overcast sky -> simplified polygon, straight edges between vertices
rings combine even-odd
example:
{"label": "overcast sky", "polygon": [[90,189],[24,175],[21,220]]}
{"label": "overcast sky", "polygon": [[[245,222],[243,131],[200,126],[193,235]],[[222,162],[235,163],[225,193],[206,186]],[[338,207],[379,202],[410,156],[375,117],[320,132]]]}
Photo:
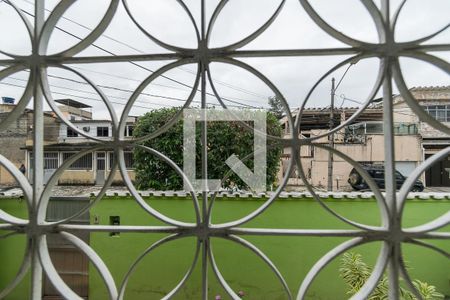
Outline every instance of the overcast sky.
{"label": "overcast sky", "polygon": [[[242,59],[247,63],[256,68],[276,84],[288,101],[292,108],[300,106],[309,90],[322,75],[347,56],[334,56],[330,57],[272,58]],[[313,23],[297,0],[288,0],[281,13],[271,27],[257,39],[242,49],[297,49],[339,47],[346,46],[329,36]],[[186,14],[174,0],[129,0],[132,12],[145,29],[165,42],[182,47],[196,47],[194,29]],[[212,33],[211,47],[223,46],[237,41],[249,34],[266,21],[279,4],[280,0],[231,0],[219,17]],[[133,90],[151,73],[143,68],[129,63],[73,65],[103,88],[119,114],[130,94],[127,90]],[[450,22],[450,0],[409,0],[400,16],[396,36],[397,41],[406,41],[422,37],[443,27]],[[246,71],[230,65],[213,63],[211,69],[216,86],[222,97],[252,106],[267,107],[267,98],[274,93],[257,78]],[[351,37],[370,42],[377,42],[377,37],[374,25],[369,15],[357,0],[310,1],[325,20]],[[155,96],[142,95],[130,114],[139,115],[154,108],[182,105],[191,89],[174,81],[192,86],[195,78],[196,65],[188,65],[170,71],[165,74],[168,78],[160,78],[146,88],[145,93]],[[168,51],[150,41],[134,24],[121,5],[109,28],[94,44],[117,54],[163,53]],[[50,77],[54,98],[72,98],[93,106],[94,118],[107,118],[106,108],[90,86],[77,82],[83,80],[72,73],[53,68],[48,72],[60,78]],[[346,98],[362,102],[371,90],[377,71],[378,59],[367,59],[359,62],[350,68],[337,92],[337,107]],[[82,38],[91,32],[84,27],[93,28],[98,24],[110,1],[106,0],[79,0],[66,13],[58,26]],[[3,2],[0,6],[0,49],[12,53],[25,55],[30,53],[30,45],[25,29],[18,16],[9,5]],[[421,62],[410,59],[402,59],[402,66],[408,86],[450,85],[449,76],[436,68]],[[319,86],[308,104],[311,107],[325,107],[330,104],[330,77]],[[50,40],[49,54],[61,51],[76,43],[77,39],[57,30]],[[24,89],[0,83],[0,96],[20,97]],[[28,73],[24,72],[5,78],[2,83],[24,86]],[[185,0],[198,22],[200,15],[200,0]],[[33,14],[33,0],[14,0],[15,5]],[[450,43],[450,29],[433,39],[428,43]],[[169,62],[137,62],[148,70],[155,70]],[[108,55],[102,51],[92,46],[78,55]],[[207,0],[208,19],[219,1]],[[348,66],[344,66],[332,75],[339,80]],[[50,11],[59,1],[47,0],[47,7]],[[438,56],[448,61],[449,53],[438,52]],[[343,106],[357,106],[355,102],[347,100]],[[213,97],[208,97],[208,103],[218,103]],[[400,1],[392,1],[393,8],[397,6]],[[176,97],[180,101],[167,99]],[[195,100],[201,100],[199,93]]]}

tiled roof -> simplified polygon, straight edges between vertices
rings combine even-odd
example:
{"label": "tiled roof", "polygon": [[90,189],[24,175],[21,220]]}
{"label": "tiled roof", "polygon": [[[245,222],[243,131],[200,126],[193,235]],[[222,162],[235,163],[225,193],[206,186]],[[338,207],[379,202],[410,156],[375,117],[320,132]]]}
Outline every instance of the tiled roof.
{"label": "tiled roof", "polygon": [[[370,199],[375,197],[373,192],[317,192],[318,197],[325,199],[335,199],[335,201],[346,201],[350,200],[359,201],[362,199]],[[220,198],[240,200],[241,198],[266,199],[274,195],[274,192],[260,193],[243,192],[219,192],[216,196]],[[446,200],[450,199],[449,193],[435,192],[426,192],[414,193],[412,192],[408,194],[407,199],[416,201],[427,200]],[[139,194],[144,197],[189,197],[190,194],[184,191],[138,191]],[[313,195],[308,192],[281,192],[278,197],[280,201],[288,200],[294,200],[308,199],[313,200]],[[5,191],[0,191],[0,198],[13,198],[23,196],[23,191],[20,189],[12,189]],[[106,191],[106,197],[130,197],[131,195],[128,191],[120,190]],[[91,192],[91,196],[97,196],[99,192]]]}
{"label": "tiled roof", "polygon": [[450,91],[450,86],[417,86],[419,87],[414,87],[409,90],[411,91],[443,91],[447,90]]}

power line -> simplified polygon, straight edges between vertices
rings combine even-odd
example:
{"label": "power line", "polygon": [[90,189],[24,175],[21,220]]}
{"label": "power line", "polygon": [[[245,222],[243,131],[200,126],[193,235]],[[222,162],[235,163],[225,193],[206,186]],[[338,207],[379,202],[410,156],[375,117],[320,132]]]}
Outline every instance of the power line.
{"label": "power line", "polygon": [[[267,99],[267,96],[251,91],[245,89],[225,82],[216,79],[215,81],[222,85],[241,92],[251,95],[263,98],[263,99]],[[139,49],[117,39],[105,34],[102,34],[103,37],[135,51],[142,54],[145,54],[145,52]],[[81,27],[87,30],[92,31],[93,29],[85,25],[67,17],[62,16],[61,18],[71,23]],[[181,70],[185,72],[190,73],[195,75],[197,73],[186,68],[181,67],[177,67]],[[34,3],[28,0],[21,0],[31,5],[34,5]],[[46,9],[47,12],[52,12],[48,9]],[[243,100],[246,101],[251,101],[249,100]]]}
{"label": "power line", "polygon": [[364,104],[363,103],[359,101],[353,99],[347,98],[346,98],[344,94],[341,94],[340,97],[342,100],[342,104],[341,102],[340,108],[342,108],[346,100],[347,101],[348,101],[356,103],[360,105]]}
{"label": "power line", "polygon": [[[103,100],[98,99],[90,97],[81,97],[76,95],[65,93],[56,92],[52,92],[52,93],[61,95],[66,96],[78,98],[83,99],[88,99],[94,101],[103,102]],[[0,84],[4,85],[17,87],[21,88],[25,88],[25,86],[18,85],[10,83],[2,82],[0,82]],[[110,103],[121,105],[125,106],[127,104],[125,103],[110,101]],[[133,105],[133,107],[137,107],[147,109],[152,109],[154,108],[148,107],[146,107],[138,105]],[[152,105],[165,106],[161,104],[153,104],[152,102]]]}
{"label": "power line", "polygon": [[[50,87],[54,87],[77,92],[95,95],[98,95],[98,93],[77,89],[72,88],[53,84],[49,84]],[[128,100],[128,98],[115,96],[106,94],[107,97],[109,98],[113,98],[125,100]],[[13,77],[9,76],[11,77],[7,77],[7,79],[11,79],[23,82],[28,82],[28,80]],[[186,101],[178,98],[167,97],[163,96],[159,96],[159,97],[169,99],[169,100]],[[156,105],[160,105],[162,104],[156,103],[151,103]],[[141,102],[143,101],[136,100],[136,102]],[[157,95],[153,96],[156,97]]]}
{"label": "power line", "polygon": [[[71,68],[72,68],[89,72],[103,75],[116,78],[128,80],[135,82],[141,82],[141,80],[136,79],[109,73],[98,71],[91,70],[86,68],[71,66]],[[180,87],[171,86],[152,82],[151,84],[157,86],[158,86],[185,91],[187,90],[187,89]],[[250,102],[258,103],[260,102],[240,98],[227,96],[227,98],[235,100],[247,101]],[[231,107],[237,107],[239,106],[228,105]],[[191,73],[196,74],[196,71]],[[177,67],[180,68],[181,70],[181,67]]]}
{"label": "power line", "polygon": [[[225,97],[221,97],[222,100],[232,103],[237,104],[251,108],[257,108],[255,109],[262,108],[251,105],[239,102]],[[161,77],[178,84],[192,89],[192,86],[189,85],[165,75],[161,74]],[[55,25],[55,28],[66,34],[75,38],[81,41],[83,39],[78,36],[60,27]],[[117,56],[116,54],[104,48],[93,43],[90,45],[100,50],[113,56]],[[156,72],[148,68],[132,61],[128,61],[128,63],[152,73]],[[30,16],[34,18],[33,14],[25,10],[20,8],[21,11]],[[87,29],[92,30],[86,26],[79,24],[75,21],[72,20],[70,21],[81,26]],[[205,94],[215,97],[215,95],[211,93],[205,91]],[[9,0],[4,0],[4,3],[9,4]],[[63,17],[65,20],[69,18]],[[51,11],[47,9],[45,10],[51,12]],[[116,42],[118,41],[114,39]]]}
{"label": "power line", "polygon": [[[140,80],[136,79],[118,75],[104,72],[91,70],[86,68],[71,66],[71,68],[72,68],[93,73],[111,77],[121,79],[127,80],[135,82],[143,82]],[[172,86],[156,83],[153,82],[149,84],[151,84],[157,86],[174,89],[186,91],[187,89],[179,87]]]}
{"label": "power line", "polygon": [[[155,94],[151,94],[142,92],[139,95],[170,100],[175,101],[181,102],[185,103],[187,100],[185,99]],[[80,81],[73,79],[68,78],[54,75],[48,75],[48,77],[64,80],[76,83],[86,85],[90,85],[86,82]],[[48,86],[55,87],[75,91],[83,93],[98,95],[97,93],[93,92],[87,91],[66,87],[50,84]],[[108,86],[102,85],[96,85],[99,87],[129,93],[134,93],[134,91],[126,89]],[[124,100],[130,100],[127,98],[109,95],[105,95],[111,98],[123,99]],[[10,76],[9,78],[20,81],[27,82],[27,80],[23,79],[17,78]],[[193,100],[192,103],[201,103],[201,101]],[[207,102],[208,105],[215,106],[216,104]],[[228,105],[231,107],[235,107],[239,108],[242,106]],[[153,104],[163,106],[157,102]],[[141,102],[143,101],[136,100],[136,102]]]}
{"label": "power line", "polygon": [[[268,97],[264,95],[253,92],[225,82],[217,79],[214,80],[214,81],[222,85],[230,88],[250,95],[259,97],[266,100],[268,99]],[[196,74],[196,72],[182,67],[178,67],[179,69],[192,74]],[[257,101],[247,100],[243,100],[246,101],[258,103]],[[143,50],[139,53],[144,54]]]}
{"label": "power line", "polygon": [[353,63],[349,64],[349,65],[340,79],[333,92],[335,92],[336,91],[343,80],[348,71],[349,71],[350,67],[352,67],[354,63]]}

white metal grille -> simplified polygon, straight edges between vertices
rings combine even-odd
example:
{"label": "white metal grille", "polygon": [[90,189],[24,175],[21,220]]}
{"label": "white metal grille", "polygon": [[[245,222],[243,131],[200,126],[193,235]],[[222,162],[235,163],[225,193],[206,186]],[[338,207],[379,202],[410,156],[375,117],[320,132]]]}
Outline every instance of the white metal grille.
{"label": "white metal grille", "polygon": [[[209,42],[216,19],[229,1],[221,0],[212,15],[210,24],[206,23],[205,0],[200,0],[202,12],[201,24],[196,24],[189,9],[182,0],[177,1],[191,20],[196,30],[197,48],[189,49],[167,44],[146,31],[134,17],[126,1],[112,0],[101,21],[94,30],[74,46],[54,55],[46,55],[50,37],[57,23],[74,1],[61,1],[45,21],[44,16],[44,0],[35,0],[34,24],[30,23],[22,11],[11,2],[7,1],[19,15],[26,26],[32,45],[32,55],[20,56],[0,51],[9,58],[0,60],[0,65],[7,67],[0,72],[0,80],[21,70],[30,70],[30,77],[23,96],[15,109],[0,124],[0,131],[17,120],[33,97],[34,117],[33,181],[31,185],[11,162],[1,155],[0,162],[19,182],[27,199],[29,219],[18,219],[0,210],[1,229],[26,234],[29,242],[23,264],[16,278],[0,294],[0,298],[6,297],[31,267],[32,279],[31,299],[41,298],[42,274],[43,270],[61,294],[70,299],[80,299],[64,282],[55,270],[49,255],[46,233],[57,232],[86,255],[99,271],[108,290],[110,299],[122,299],[130,276],[138,262],[132,266],[121,285],[117,286],[109,270],[92,248],[80,239],[66,231],[74,228],[88,232],[104,231],[117,232],[165,233],[170,235],[153,244],[148,252],[165,243],[188,236],[196,236],[198,240],[196,254],[192,266],[180,282],[165,298],[170,298],[184,285],[197,263],[202,265],[202,297],[207,300],[208,294],[207,270],[209,265],[231,298],[239,298],[223,277],[215,261],[209,240],[211,236],[225,238],[249,248],[270,266],[286,290],[287,298],[303,299],[314,278],[328,263],[340,254],[358,245],[379,241],[383,244],[373,271],[365,286],[352,298],[366,299],[387,268],[389,275],[389,294],[391,299],[399,299],[399,278],[403,277],[407,285],[417,295],[402,259],[401,247],[403,243],[411,243],[435,250],[438,255],[450,256],[447,252],[423,241],[427,239],[450,239],[449,233],[437,231],[450,223],[450,212],[426,224],[412,228],[402,228],[401,221],[407,195],[416,180],[430,165],[450,154],[450,148],[446,148],[428,159],[411,174],[399,192],[396,192],[394,161],[394,131],[392,99],[392,83],[394,82],[406,102],[422,121],[446,134],[450,134],[450,128],[430,116],[418,103],[406,86],[399,62],[400,57],[414,58],[432,65],[448,74],[450,70],[449,63],[429,52],[450,51],[450,44],[431,44],[426,42],[449,27],[449,25],[430,35],[414,41],[397,42],[394,37],[396,22],[405,0],[392,15],[390,1],[381,0],[381,9],[371,0],[361,1],[376,25],[379,39],[378,43],[368,43],[353,38],[335,29],[318,14],[307,0],[300,0],[299,4],[314,22],[329,35],[347,46],[339,48],[275,50],[239,50],[263,33],[279,15],[287,0],[281,0],[275,11],[260,28],[242,40],[222,48],[209,48]],[[222,224],[210,224],[210,212],[205,191],[200,204],[195,191],[191,191],[196,215],[196,223],[187,223],[173,219],[155,210],[139,195],[128,174],[124,153],[125,148],[140,147],[171,164],[171,160],[155,150],[141,146],[124,136],[128,114],[139,95],[147,85],[171,69],[191,63],[198,64],[196,83],[183,107],[188,107],[192,102],[196,90],[200,88],[202,96],[202,108],[206,107],[206,82],[209,82],[219,102],[226,107],[216,91],[209,69],[210,62],[222,62],[247,70],[265,83],[284,104],[291,129],[291,137],[285,141],[293,153],[280,187],[259,209],[238,220]],[[386,186],[386,193],[382,194],[368,174],[351,158],[330,147],[318,144],[314,147],[327,150],[349,162],[361,173],[374,193],[382,215],[382,225],[378,227],[361,224],[345,218],[327,206],[308,184],[307,187],[318,203],[337,218],[352,226],[351,230],[245,228],[241,227],[270,207],[284,188],[293,167],[297,166],[302,180],[307,183],[307,176],[298,160],[301,146],[307,147],[322,136],[300,139],[294,132],[298,132],[300,118],[293,116],[283,95],[272,82],[260,72],[238,59],[253,57],[288,57],[331,56],[344,54],[352,56],[333,67],[312,89],[306,99],[310,97],[316,86],[328,75],[340,67],[353,61],[375,57],[379,59],[378,77],[372,91],[357,113],[345,122],[323,136],[329,135],[340,130],[365,110],[378,91],[383,91]],[[86,211],[84,210],[69,218],[53,222],[46,221],[46,213],[52,188],[64,171],[73,163],[85,155],[103,149],[115,149],[114,165],[104,187],[91,206],[101,199],[117,171],[121,173],[132,195],[145,211],[164,222],[167,226],[100,226],[67,224]],[[47,70],[51,66],[73,72],[88,82],[101,97],[108,109],[112,120],[112,141],[101,140],[77,128],[57,107],[50,91]],[[241,237],[241,235],[346,237],[352,238],[330,251],[313,266],[294,297],[276,266],[255,246]],[[120,120],[116,117],[110,101],[95,84],[67,64],[84,64],[105,62],[140,61],[162,61],[175,60],[160,68],[142,82],[130,98]],[[115,14],[121,2],[129,17],[148,38],[170,52],[117,56],[83,56],[77,55],[93,43],[105,31]],[[99,144],[90,149],[77,153],[64,161],[45,186],[43,180],[44,165],[43,134],[44,122],[43,106],[45,100],[59,118],[75,132]],[[181,115],[177,116],[146,139],[150,139],[170,128]],[[304,110],[305,100],[298,115]]]}

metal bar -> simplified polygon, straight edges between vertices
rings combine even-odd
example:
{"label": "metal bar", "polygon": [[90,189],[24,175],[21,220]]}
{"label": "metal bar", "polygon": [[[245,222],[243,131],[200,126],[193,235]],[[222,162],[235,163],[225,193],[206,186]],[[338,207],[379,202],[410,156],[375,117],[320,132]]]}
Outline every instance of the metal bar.
{"label": "metal bar", "polygon": [[146,233],[177,233],[189,230],[187,229],[183,229],[178,227],[172,226],[130,226],[122,225],[118,226],[110,225],[86,225],[64,224],[60,224],[57,228],[64,231],[77,231],[100,232],[123,232]]}
{"label": "metal bar", "polygon": [[7,229],[17,230],[17,226],[10,224],[0,224],[0,230],[9,230]]}
{"label": "metal bar", "polygon": [[[256,57],[260,58],[269,57],[291,57],[314,56],[344,55],[358,54],[366,52],[365,50],[357,48],[343,47],[345,48],[328,48],[322,49],[318,48],[304,49],[297,49],[275,50],[239,50],[226,52],[226,51],[217,53],[216,56],[242,57]],[[214,48],[211,53],[214,55]]]}
{"label": "metal bar", "polygon": [[261,228],[231,228],[226,231],[227,234],[240,235],[268,236],[304,236],[319,237],[323,236],[336,237],[365,237],[363,236],[381,237],[385,236],[389,233],[385,231],[373,232],[368,233],[367,231],[355,230],[335,230],[331,229],[327,230],[313,229],[283,229]]}
{"label": "metal bar", "polygon": [[[201,102],[202,114],[205,114],[203,120],[201,123],[201,179],[204,184],[201,188],[202,192],[202,222],[201,226],[205,229],[209,227],[208,206],[208,176],[207,165],[208,161],[207,154],[208,156],[207,137],[207,121],[205,110],[207,106],[206,99],[207,63],[206,50],[207,46],[206,33],[206,21],[205,0],[201,0],[201,38],[199,48],[205,51],[200,51],[201,81]],[[209,241],[209,237],[203,236],[202,239],[202,295],[202,299],[207,300],[208,298],[208,265]]]}
{"label": "metal bar", "polygon": [[[384,130],[385,164],[384,162],[385,170],[385,178],[386,192],[385,196],[387,204],[392,216],[396,216],[396,190],[395,167],[395,150],[394,127],[393,115],[392,98],[392,74],[389,67],[386,71],[386,75],[383,84],[383,108]],[[391,228],[394,226],[392,218],[391,221]]]}
{"label": "metal bar", "polygon": [[9,66],[14,64],[18,64],[19,63],[18,60],[12,59],[0,59],[0,66]]}
{"label": "metal bar", "polygon": [[[40,42],[41,31],[43,27],[45,15],[45,0],[35,0],[35,11],[33,44],[32,48],[33,56],[32,61],[33,67],[31,71],[34,75],[35,85],[34,83],[33,116],[33,198],[30,219],[30,226],[34,226],[36,229],[39,224],[39,217],[37,213],[39,202],[43,189],[44,167],[43,161],[44,151],[44,126],[43,103],[43,93],[39,84],[40,72],[40,61],[38,58],[41,54],[39,40]],[[31,264],[31,299],[41,299],[42,295],[42,267],[39,258],[38,235],[32,236],[31,247],[32,251]]]}
{"label": "metal bar", "polygon": [[[256,57],[260,58],[269,57],[287,57],[310,56],[348,55],[366,52],[366,50],[355,48],[346,48],[307,49],[268,50],[234,50],[236,51],[217,50],[211,49],[209,55],[210,59],[225,57]],[[191,58],[195,57],[198,53],[194,50],[187,50],[180,53],[139,54],[133,55],[107,56],[86,56],[72,57],[52,56],[46,57],[47,61],[54,63],[74,64],[97,63],[117,62],[140,61],[158,61]],[[5,60],[5,62],[9,62],[12,60]]]}
{"label": "metal bar", "polygon": [[[214,60],[214,58],[227,57],[241,58],[252,57],[262,58],[275,57],[301,57],[306,56],[311,57],[316,56],[347,55],[371,52],[364,49],[354,48],[327,48],[323,49],[317,48],[310,49],[297,49],[275,50],[247,50],[225,51],[215,51],[211,48],[210,58]],[[142,61],[159,61],[190,58],[195,57],[196,51],[187,51],[183,53],[171,53],[149,54],[110,56],[82,56],[72,57],[50,56],[45,59],[50,63],[76,64],[97,63],[119,62]],[[429,45],[416,45],[405,48],[404,51],[412,51],[416,50],[425,51],[450,51],[450,45],[446,44],[433,44]],[[6,59],[0,60],[0,65],[8,65],[28,62],[30,58],[26,57],[21,59]]]}
{"label": "metal bar", "polygon": [[[333,77],[331,81],[331,91],[330,95],[331,99],[330,109],[330,113],[329,128],[331,133],[328,137],[329,141],[329,146],[330,148],[334,148],[334,133],[332,133],[332,131],[334,127],[334,117],[335,95],[335,78]],[[330,151],[328,157],[328,191],[332,192],[333,188],[333,152]]]}
{"label": "metal bar", "polygon": [[409,47],[405,48],[404,51],[412,51],[417,50],[426,52],[431,51],[429,52],[438,51],[450,51],[450,44],[426,44],[424,45],[416,45]]}
{"label": "metal bar", "polygon": [[[53,30],[73,1],[61,1],[44,24],[45,0],[35,0],[34,28],[27,27],[32,36],[32,55],[20,56],[0,51],[5,56],[0,61],[0,66],[13,66],[2,72],[4,79],[23,67],[30,70],[30,83],[19,103],[23,109],[34,95],[33,146],[33,186],[25,180],[18,180],[29,202],[29,221],[2,214],[0,229],[9,231],[2,238],[15,234],[27,234],[28,249],[21,269],[12,283],[0,292],[0,298],[4,298],[22,279],[31,263],[31,299],[42,299],[42,266],[54,285],[65,297],[76,298],[75,294],[59,276],[50,258],[44,233],[57,233],[69,239],[77,248],[88,256],[107,285],[111,299],[122,299],[128,278],[136,265],[145,255],[164,243],[184,237],[197,237],[197,250],[191,268],[180,282],[165,298],[170,298],[179,290],[195,267],[201,251],[201,299],[208,299],[208,274],[210,266],[230,297],[237,299],[237,295],[226,281],[215,261],[210,237],[230,239],[248,248],[265,261],[282,282],[291,298],[290,291],[276,267],[262,251],[237,236],[282,237],[332,237],[353,238],[330,251],[315,264],[303,281],[296,299],[302,299],[313,280],[326,265],[342,253],[355,246],[369,242],[382,241],[383,246],[372,273],[366,283],[354,297],[367,299],[388,267],[389,299],[399,299],[399,274],[402,270],[401,243],[411,243],[428,248],[447,257],[448,253],[434,245],[419,241],[427,239],[449,240],[450,232],[438,231],[448,224],[448,214],[412,228],[401,228],[402,211],[413,177],[406,182],[400,193],[396,193],[393,97],[392,79],[396,79],[396,84],[405,101],[422,120],[443,132],[449,130],[444,124],[434,119],[422,109],[406,85],[398,61],[400,57],[416,58],[448,72],[448,63],[426,52],[450,51],[450,44],[424,45],[426,41],[445,30],[448,26],[426,37],[413,41],[398,43],[394,40],[395,22],[401,10],[400,6],[392,20],[389,0],[381,0],[381,9],[371,0],[361,0],[376,25],[379,41],[372,44],[356,40],[328,24],[306,0],[299,0],[302,7],[316,25],[332,37],[347,46],[321,49],[240,50],[247,44],[265,31],[278,15],[284,4],[283,0],[267,22],[249,36],[238,42],[222,48],[208,48],[208,37],[214,33],[213,24],[228,1],[220,1],[208,26],[206,20],[206,6],[210,1],[201,0],[201,33],[184,0],[177,0],[194,25],[198,42],[197,47],[190,49],[170,45],[154,37],[139,25],[125,1],[123,3],[128,15],[144,34],[168,52],[131,55],[116,55],[108,51],[109,56],[74,56],[104,33],[114,15],[119,0],[112,0],[110,7],[97,27],[74,47],[55,55],[47,55],[48,41]],[[281,141],[282,146],[293,148],[291,153],[299,153],[300,146],[309,145],[320,138],[329,138],[330,146],[318,144],[314,146],[330,153],[329,185],[332,190],[333,155],[346,161],[361,173],[362,169],[358,162],[333,147],[333,134],[358,117],[370,104],[383,86],[383,111],[386,194],[382,194],[368,174],[362,175],[374,192],[381,211],[382,225],[378,227],[361,224],[345,218],[326,205],[308,183],[300,163],[296,161],[300,174],[315,200],[334,217],[354,229],[334,229],[242,228],[264,211],[276,200],[289,178],[284,178],[276,192],[261,207],[238,220],[220,224],[210,224],[208,169],[208,152],[207,119],[205,115],[201,121],[201,184],[202,206],[194,196],[194,206],[197,218],[195,223],[187,223],[172,219],[157,211],[141,197],[127,173],[123,152],[124,147],[137,145],[114,136],[110,141],[115,152],[119,154],[118,164],[125,182],[132,195],[146,212],[166,223],[166,226],[153,226],[68,224],[74,217],[47,222],[45,218],[46,206],[58,176],[52,177],[44,189],[43,116],[44,94],[58,117],[71,126],[54,104],[43,66],[54,66],[69,70],[80,76],[92,86],[106,104],[113,120],[113,131],[123,131],[123,125],[134,102],[148,84],[158,77],[169,78],[163,73],[188,63],[199,64],[197,78],[185,107],[189,107],[200,83],[202,113],[206,113],[207,79],[219,102],[221,101],[208,68],[210,62],[226,63],[247,70],[265,83],[283,101],[290,119],[292,115],[288,104],[276,86],[261,73],[238,59],[243,58],[301,57],[350,56],[327,72],[313,85],[300,110],[300,118],[307,101],[320,83],[340,67],[354,61],[377,57],[381,62],[377,80],[364,104],[354,115],[339,126],[334,126],[334,96],[336,88],[333,80],[331,98],[330,131],[300,143],[292,138]],[[114,117],[115,112],[108,100],[91,81],[64,64],[86,64],[159,61],[163,63],[170,60],[178,60],[159,69],[136,88],[119,123]],[[69,233],[112,232],[156,234],[173,234],[156,242],[145,251],[128,272],[118,293],[112,275],[102,260],[89,245]],[[414,173],[416,177],[446,153],[441,153],[424,162]],[[141,138],[140,142],[162,133],[176,123],[175,119],[148,136]],[[155,155],[173,167],[171,160],[161,153],[141,145],[139,147]],[[77,214],[90,209],[108,187],[107,182],[97,198]],[[16,120],[19,115],[18,109],[1,125],[5,126]],[[55,175],[61,174],[71,166],[69,161],[60,166]],[[5,158],[0,163],[10,165],[10,173],[14,174],[16,167]],[[10,3],[19,15],[20,10]],[[97,151],[94,146],[86,151]],[[95,142],[91,135],[86,137]],[[178,175],[184,176],[180,169]]]}
{"label": "metal bar", "polygon": [[[396,189],[395,166],[395,150],[394,127],[393,113],[392,92],[392,82],[391,57],[385,55],[384,59],[388,67],[386,70],[386,75],[383,82],[383,127],[385,155],[385,184],[386,192],[385,197],[390,214],[390,219],[388,223],[389,229],[392,233],[399,232],[399,223],[396,204]],[[398,244],[400,241],[394,240],[390,240],[390,251],[388,261],[389,299],[399,299],[399,267],[397,259],[399,254]],[[381,0],[381,11],[384,21],[384,33],[381,37],[381,42],[384,42],[388,48],[388,52],[393,48],[395,43],[393,33],[390,28],[390,4],[389,0]]]}
{"label": "metal bar", "polygon": [[194,57],[195,53],[190,51],[183,54],[177,53],[146,54],[133,55],[107,56],[90,56],[70,57],[54,56],[50,56],[46,58],[48,62],[53,63],[74,64],[97,63],[120,62],[150,61],[160,61],[181,59],[186,58],[190,58]]}

